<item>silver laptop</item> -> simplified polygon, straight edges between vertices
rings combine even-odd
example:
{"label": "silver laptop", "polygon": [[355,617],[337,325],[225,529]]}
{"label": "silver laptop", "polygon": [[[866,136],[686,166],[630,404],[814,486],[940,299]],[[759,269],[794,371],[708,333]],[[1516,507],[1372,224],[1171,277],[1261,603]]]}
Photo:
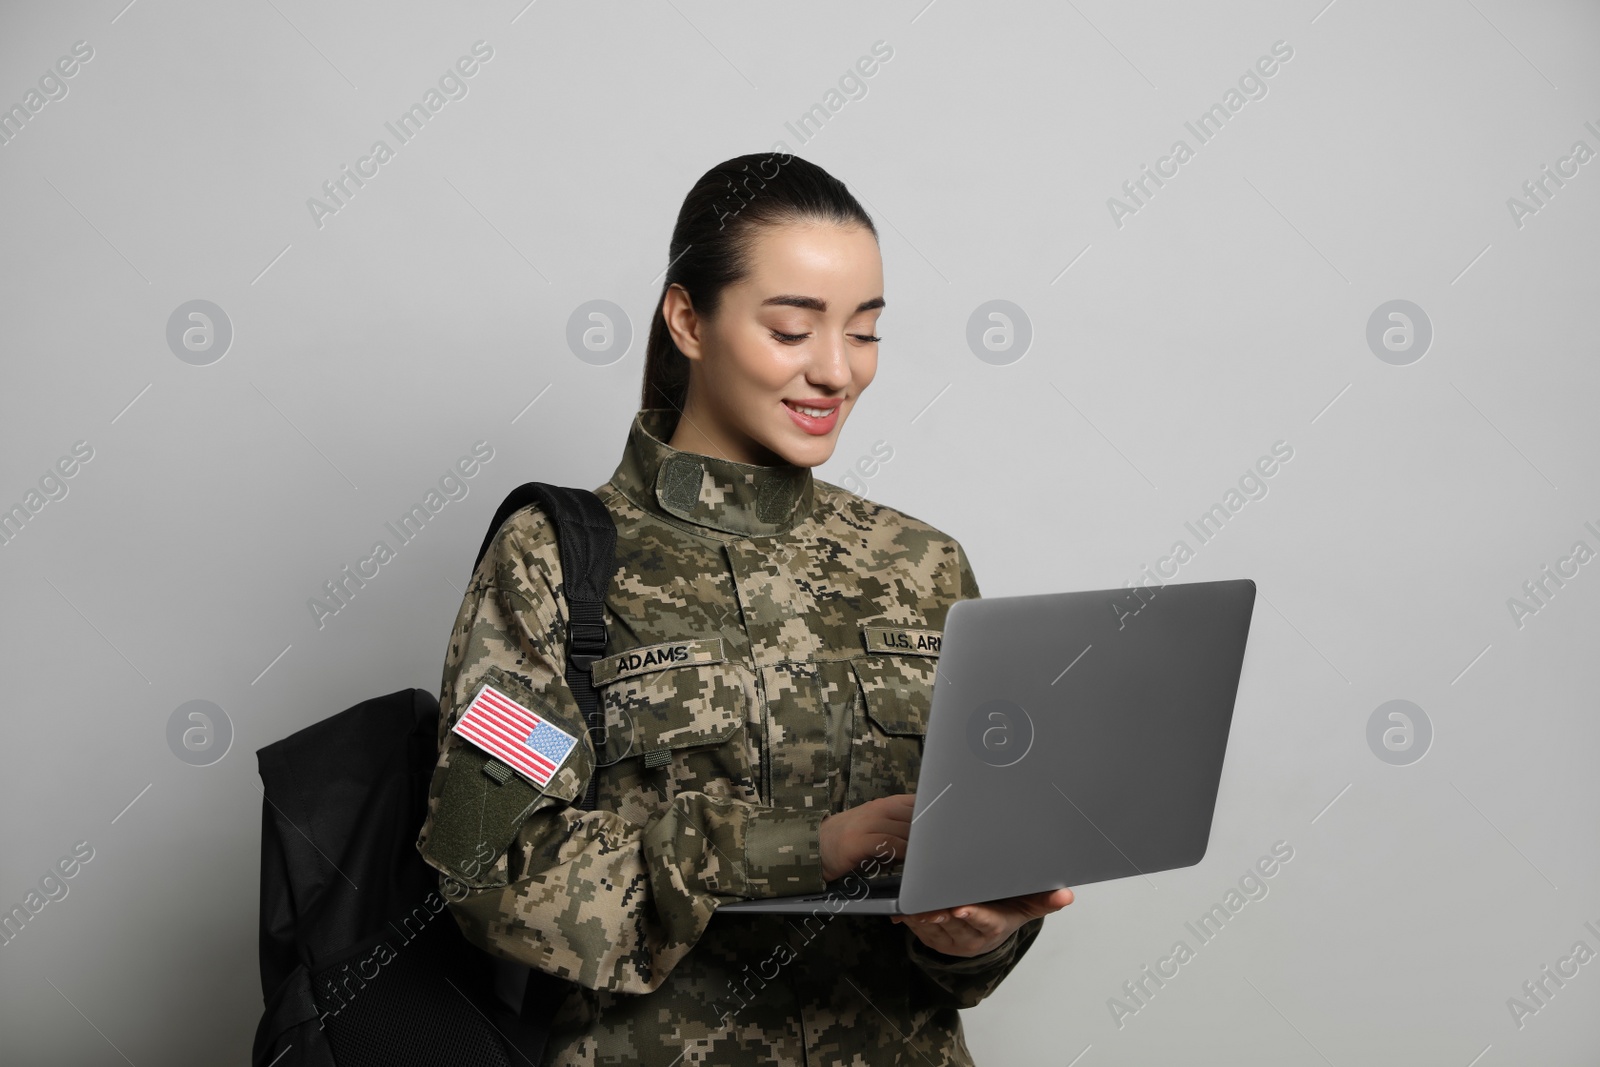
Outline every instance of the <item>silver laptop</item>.
{"label": "silver laptop", "polygon": [[958,600],[947,614],[904,864],[897,876],[869,879],[847,874],[818,894],[729,902],[719,912],[805,913],[826,905],[830,913],[909,914],[1191,866],[1206,853],[1255,596],[1254,581],[1239,579],[1151,587]]}

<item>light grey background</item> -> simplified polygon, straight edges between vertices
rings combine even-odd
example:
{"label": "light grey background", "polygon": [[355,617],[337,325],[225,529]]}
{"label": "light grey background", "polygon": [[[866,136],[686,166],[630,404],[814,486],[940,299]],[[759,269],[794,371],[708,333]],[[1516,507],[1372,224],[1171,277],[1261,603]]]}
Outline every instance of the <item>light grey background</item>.
{"label": "light grey background", "polygon": [[[986,595],[1120,585],[1156,561],[1278,441],[1294,454],[1181,570],[1180,581],[1252,576],[1261,589],[1209,854],[1196,868],[1082,888],[996,994],[964,1017],[983,1064],[1589,1064],[1600,1046],[1600,962],[1588,962],[1519,1026],[1507,1002],[1581,941],[1600,952],[1596,681],[1600,563],[1587,563],[1519,627],[1507,602],[1581,540],[1600,550],[1595,324],[1600,161],[1589,162],[1519,225],[1507,201],[1581,142],[1600,151],[1599,10],[1578,2],[929,4],[536,3],[9,3],[0,14],[0,105],[10,108],[80,39],[94,54],[1,150],[0,507],[16,505],[78,440],[94,455],[0,552],[7,768],[0,786],[0,905],[10,909],[80,840],[94,856],[0,953],[0,1040],[10,1064],[242,1063],[262,1004],[255,964],[260,797],[253,750],[364,698],[412,685],[436,691],[449,628],[492,508],[522,480],[598,486],[620,457],[673,218],[693,178],[721,159],[782,144],[847,181],[880,225],[887,285],[880,370],[819,476],[840,483],[879,441],[893,448],[864,491],[960,538]],[[495,457],[321,629],[307,601],[373,545],[479,439]],[[215,302],[233,325],[231,349],[208,367],[179,360],[165,340],[173,310],[196,298]],[[208,767],[186,764],[168,745],[168,719],[190,700],[213,701],[233,725],[231,748]],[[1368,748],[1368,718],[1396,698],[1423,708],[1434,733],[1425,759],[1397,767]],[[1423,308],[1435,336],[1420,361],[1382,362],[1365,339],[1373,310],[1399,298]],[[615,363],[594,367],[567,347],[568,318],[593,299],[622,307],[635,337]],[[408,145],[384,130],[480,39],[494,54]],[[970,318],[995,299],[1020,308],[1033,337],[1022,358],[996,366],[968,347]],[[1294,855],[1207,945],[1186,930],[1280,840]],[[1280,40],[1294,52],[1208,144],[1185,129]],[[319,228],[306,204],[381,137],[396,154]],[[1182,137],[1196,154],[1119,227],[1106,203]],[[1182,938],[1196,955],[1119,1026],[1109,1001]],[[879,40],[894,51],[867,79],[846,77]],[[798,119],[819,104],[827,122],[797,137]]]}

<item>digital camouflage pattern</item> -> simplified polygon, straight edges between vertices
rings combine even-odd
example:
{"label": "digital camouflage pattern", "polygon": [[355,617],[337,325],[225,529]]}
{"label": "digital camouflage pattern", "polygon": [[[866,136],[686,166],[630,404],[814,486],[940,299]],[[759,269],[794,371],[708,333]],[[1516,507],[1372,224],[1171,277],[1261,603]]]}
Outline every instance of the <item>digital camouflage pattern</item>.
{"label": "digital camouflage pattern", "polygon": [[[453,629],[443,673],[440,754],[418,847],[441,875],[441,886],[468,939],[488,950],[575,982],[556,1017],[544,1062],[557,1065],[970,1064],[958,1012],[994,991],[1035,939],[1044,920],[1035,918],[989,954],[964,959],[935,953],[889,917],[837,914],[825,904],[803,916],[716,914],[723,900],[825,891],[818,852],[818,824],[828,813],[915,788],[941,633],[949,605],[980,593],[961,545],[917,519],[813,478],[809,467],[753,466],[676,450],[665,444],[675,413],[647,408],[635,416],[620,465],[598,492],[618,527],[617,568],[606,603],[607,651],[592,672],[606,720],[605,744],[595,748],[564,675],[566,619],[557,541],[537,505],[518,511],[501,528],[472,579]],[[485,755],[449,729],[485,681],[580,739],[544,791],[517,775],[502,784],[484,771]],[[597,811],[576,808],[591,773],[598,775]]]}

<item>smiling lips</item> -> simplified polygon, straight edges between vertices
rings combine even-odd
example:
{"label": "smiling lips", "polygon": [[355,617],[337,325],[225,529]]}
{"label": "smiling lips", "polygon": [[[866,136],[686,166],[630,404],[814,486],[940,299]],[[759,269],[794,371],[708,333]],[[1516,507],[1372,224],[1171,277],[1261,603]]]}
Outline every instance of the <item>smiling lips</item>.
{"label": "smiling lips", "polygon": [[783,403],[791,418],[803,430],[809,434],[820,436],[832,432],[838,420],[838,412],[843,402],[842,398],[805,398],[804,401],[785,400]]}

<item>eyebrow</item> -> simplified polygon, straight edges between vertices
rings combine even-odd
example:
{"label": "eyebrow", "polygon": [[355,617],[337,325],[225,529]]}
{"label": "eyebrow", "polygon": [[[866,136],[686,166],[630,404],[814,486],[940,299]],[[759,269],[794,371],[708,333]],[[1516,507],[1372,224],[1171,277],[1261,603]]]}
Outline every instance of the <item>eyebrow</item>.
{"label": "eyebrow", "polygon": [[[764,300],[761,306],[775,305],[789,306],[822,312],[828,311],[826,301],[813,297],[797,295],[778,295]],[[863,302],[856,308],[856,313],[886,306],[886,301],[880,296]]]}

